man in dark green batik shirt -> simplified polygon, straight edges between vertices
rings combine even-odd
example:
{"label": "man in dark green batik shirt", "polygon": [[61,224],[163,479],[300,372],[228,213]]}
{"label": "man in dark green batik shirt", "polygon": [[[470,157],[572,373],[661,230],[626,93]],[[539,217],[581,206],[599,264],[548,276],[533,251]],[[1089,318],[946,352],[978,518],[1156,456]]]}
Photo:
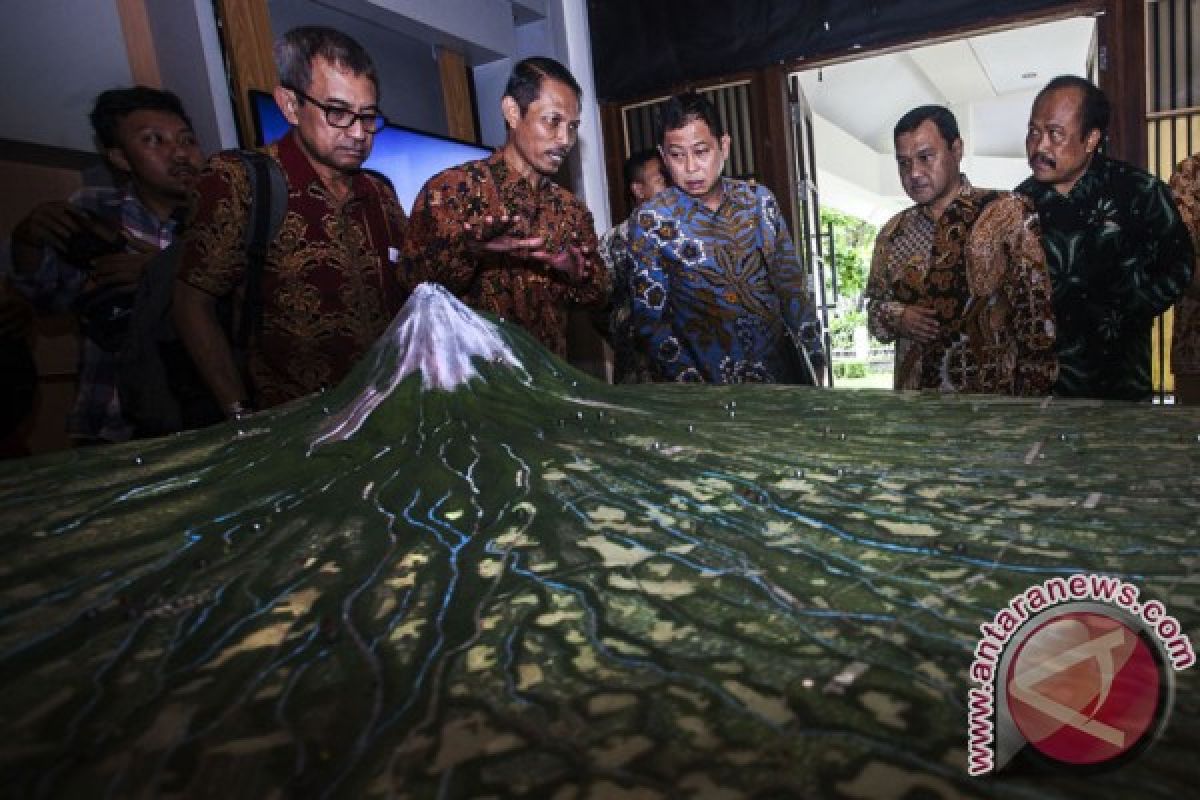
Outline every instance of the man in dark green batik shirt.
{"label": "man in dark green batik shirt", "polygon": [[1016,189],[1033,199],[1039,213],[1057,320],[1057,345],[1060,368],[1055,394],[1140,401],[1151,396],[1151,330],[1153,319],[1177,301],[1192,279],[1192,245],[1166,185],[1145,171],[1097,152],[1107,133],[1109,101],[1098,88],[1080,77],[1062,76],[1051,81],[1034,100],[1025,147],[1033,175]]}

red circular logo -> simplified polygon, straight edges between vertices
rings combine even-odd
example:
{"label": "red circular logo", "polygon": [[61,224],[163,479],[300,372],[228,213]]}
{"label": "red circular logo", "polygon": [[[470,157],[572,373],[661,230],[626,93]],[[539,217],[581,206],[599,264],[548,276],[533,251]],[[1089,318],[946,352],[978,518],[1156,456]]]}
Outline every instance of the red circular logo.
{"label": "red circular logo", "polygon": [[1020,645],[1010,662],[1005,686],[1013,722],[1030,745],[1049,758],[1071,765],[1097,765],[1126,754],[1140,743],[1156,721],[1160,704],[1160,666],[1153,652],[1140,635],[1121,621],[1101,613],[1079,611],[1062,614],[1039,625]]}

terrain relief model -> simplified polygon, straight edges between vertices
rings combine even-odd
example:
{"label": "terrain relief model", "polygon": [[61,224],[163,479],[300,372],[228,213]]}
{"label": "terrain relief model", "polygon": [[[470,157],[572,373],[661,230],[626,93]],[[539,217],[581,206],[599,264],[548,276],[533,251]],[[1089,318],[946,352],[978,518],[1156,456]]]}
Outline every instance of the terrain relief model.
{"label": "terrain relief model", "polygon": [[998,774],[967,776],[969,670],[982,625],[1030,585],[1083,572],[1118,576],[1161,602],[1193,638],[1200,636],[1200,415],[1184,408],[794,387],[607,386],[568,368],[511,325],[474,315],[441,288],[422,285],[365,360],[339,388],[233,423],[174,437],[54,455],[0,465],[0,796],[62,798],[522,797],[533,798],[1188,798],[1200,783],[1198,669],[1176,674],[1172,713],[1158,741],[1139,757],[1100,775],[1058,769],[1022,755]]}

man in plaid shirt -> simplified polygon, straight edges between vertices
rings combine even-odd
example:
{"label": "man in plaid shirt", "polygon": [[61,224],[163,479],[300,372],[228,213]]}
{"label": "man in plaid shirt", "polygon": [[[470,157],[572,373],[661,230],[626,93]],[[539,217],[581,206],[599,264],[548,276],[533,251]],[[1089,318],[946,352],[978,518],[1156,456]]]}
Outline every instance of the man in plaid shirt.
{"label": "man in plaid shirt", "polygon": [[190,190],[203,164],[203,156],[180,100],[172,93],[144,87],[108,90],[99,95],[90,118],[99,146],[122,184],[117,188],[84,187],[65,202],[50,202],[37,207],[15,227],[12,238],[13,284],[43,312],[83,310],[77,399],[67,423],[72,439],[81,444],[121,441],[131,438],[132,428],[122,417],[116,385],[116,361],[122,334],[120,315],[130,308],[134,289],[149,260],[174,239]]}

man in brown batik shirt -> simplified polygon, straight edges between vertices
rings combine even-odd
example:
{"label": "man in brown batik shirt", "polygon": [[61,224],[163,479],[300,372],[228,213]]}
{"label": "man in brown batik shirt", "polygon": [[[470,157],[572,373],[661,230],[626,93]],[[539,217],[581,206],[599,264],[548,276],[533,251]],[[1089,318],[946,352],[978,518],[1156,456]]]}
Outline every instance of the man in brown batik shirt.
{"label": "man in brown batik shirt", "polygon": [[894,387],[898,389],[928,389],[1025,395],[1048,394],[1057,375],[1051,290],[1034,211],[1024,200],[1010,193],[974,188],[959,171],[963,146],[953,114],[941,106],[921,106],[905,114],[895,127],[896,159],[902,185],[916,205],[891,218],[878,235],[866,291],[869,329],[880,341],[897,341]]}
{"label": "man in brown batik shirt", "polygon": [[426,281],[441,283],[472,307],[492,313],[520,325],[554,353],[565,357],[568,312],[572,305],[602,309],[607,300],[610,280],[598,254],[593,218],[579,199],[551,181],[577,140],[581,90],[567,69],[551,58],[534,57],[516,64],[501,103],[508,131],[506,143],[492,157],[445,170],[429,180],[415,199],[404,249],[411,285]]}
{"label": "man in brown batik shirt", "polygon": [[1188,405],[1200,405],[1200,152],[1186,159],[1177,166],[1170,180],[1170,187],[1182,219],[1190,234],[1196,258],[1192,282],[1187,292],[1176,305],[1172,337],[1171,362],[1176,384],[1175,393],[1177,402]]}

